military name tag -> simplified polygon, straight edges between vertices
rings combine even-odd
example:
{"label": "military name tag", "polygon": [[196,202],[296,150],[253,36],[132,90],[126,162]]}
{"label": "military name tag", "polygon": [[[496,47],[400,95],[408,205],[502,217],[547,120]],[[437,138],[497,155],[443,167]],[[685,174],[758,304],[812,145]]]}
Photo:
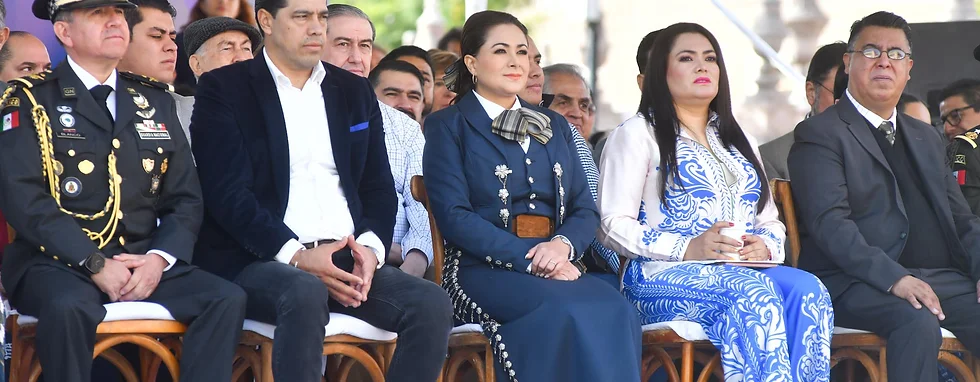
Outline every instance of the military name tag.
{"label": "military name tag", "polygon": [[137,123],[135,126],[140,139],[149,140],[171,140],[170,135],[165,126],[165,124],[157,123],[152,120],[145,120],[141,123]]}
{"label": "military name tag", "polygon": [[77,129],[67,127],[62,129],[56,133],[57,138],[70,139],[76,139],[83,140],[87,138],[84,135],[78,132]]}

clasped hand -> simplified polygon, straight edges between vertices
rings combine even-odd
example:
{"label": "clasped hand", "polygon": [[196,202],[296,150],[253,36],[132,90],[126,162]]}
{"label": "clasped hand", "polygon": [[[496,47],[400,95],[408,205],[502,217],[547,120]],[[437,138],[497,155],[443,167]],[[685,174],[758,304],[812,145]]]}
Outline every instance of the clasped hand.
{"label": "clasped hand", "polygon": [[[312,249],[300,250],[294,256],[291,262],[299,268],[319,278],[327,287],[331,297],[347,307],[358,307],[367,300],[374,274],[378,264],[378,259],[372,250],[356,242],[352,235],[335,242],[318,246]],[[333,254],[349,246],[354,260],[354,266],[352,272],[347,272],[337,267],[332,260]]]}
{"label": "clasped hand", "polygon": [[569,246],[558,239],[554,239],[550,241],[539,243],[530,250],[525,258],[532,260],[531,269],[531,274],[540,277],[565,281],[572,281],[576,280],[581,276],[581,272],[569,260],[571,249]]}
{"label": "clasped hand", "polygon": [[120,254],[106,259],[102,271],[90,277],[102,292],[106,293],[112,302],[123,301],[140,301],[149,297],[156,289],[160,281],[164,270],[168,264],[161,256],[154,254],[139,255],[131,254]]}

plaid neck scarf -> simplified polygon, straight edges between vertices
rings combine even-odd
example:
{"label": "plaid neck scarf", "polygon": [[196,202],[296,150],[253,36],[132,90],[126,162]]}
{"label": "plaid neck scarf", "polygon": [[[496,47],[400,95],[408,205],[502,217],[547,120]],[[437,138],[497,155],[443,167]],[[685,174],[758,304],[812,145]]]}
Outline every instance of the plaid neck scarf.
{"label": "plaid neck scarf", "polygon": [[505,139],[515,141],[519,143],[524,141],[529,134],[541,143],[546,144],[553,134],[550,124],[550,118],[546,115],[531,109],[522,107],[516,110],[506,110],[493,120],[492,125],[492,132]]}

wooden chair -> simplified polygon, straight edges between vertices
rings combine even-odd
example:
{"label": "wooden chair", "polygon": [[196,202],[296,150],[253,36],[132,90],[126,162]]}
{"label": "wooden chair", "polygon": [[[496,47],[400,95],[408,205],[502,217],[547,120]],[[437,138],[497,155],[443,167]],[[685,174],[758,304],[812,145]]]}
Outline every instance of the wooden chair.
{"label": "wooden chair", "polygon": [[[179,368],[178,361],[180,350],[179,338],[187,329],[182,323],[173,320],[172,316],[160,305],[143,302],[106,303],[107,313],[106,317],[97,329],[97,339],[93,356],[105,358],[118,368],[126,382],[155,381],[156,375],[154,364],[160,365],[153,360],[159,359],[168,369],[174,380],[179,379]],[[37,320],[33,317],[13,313],[7,317],[6,328],[11,332],[12,346],[10,382],[37,381],[42,371],[39,361],[36,356],[34,342]],[[131,343],[140,347],[141,374],[137,374],[132,365],[120,354],[111,348],[122,343]]]}
{"label": "wooden chair", "polygon": [[[468,364],[476,371],[480,382],[495,382],[494,356],[489,342],[479,325],[471,324],[454,327],[449,341],[448,358],[444,366],[440,381],[452,382],[459,381],[462,376],[459,375],[463,365]],[[425,206],[428,212],[433,248],[434,281],[441,284],[442,278],[445,252],[444,241],[439,231],[434,217],[429,206],[429,201],[422,176],[414,176],[411,181],[411,189],[413,197]]]}
{"label": "wooden chair", "polygon": [[[328,357],[327,371],[331,381],[346,381],[355,363],[359,363],[367,372],[372,382],[383,382],[396,344],[396,334],[382,330],[356,318],[338,313],[331,313],[330,322],[326,327],[326,335],[323,342],[323,355]],[[274,382],[272,371],[272,357],[275,326],[251,320],[245,320],[240,348],[243,361],[239,360],[239,367],[235,372],[242,372],[247,368],[251,368],[256,376],[256,382]],[[259,365],[253,367],[255,349],[258,349]],[[252,355],[246,355],[251,348]],[[248,363],[248,367],[243,366],[242,363]]]}
{"label": "wooden chair", "polygon": [[[831,347],[831,369],[846,359],[853,362],[847,363],[845,372],[849,381],[854,379],[853,365],[860,364],[867,372],[872,381],[887,381],[886,352],[886,340],[870,332],[839,327],[835,327]],[[788,265],[797,267],[801,247],[799,229],[793,198],[790,181],[782,179],[773,179],[769,184],[781,220],[786,225],[790,251],[787,255]],[[940,349],[939,362],[950,370],[960,382],[976,382],[980,377],[980,365],[951,332],[943,329],[943,340]],[[965,361],[955,356],[955,352],[965,353]]]}

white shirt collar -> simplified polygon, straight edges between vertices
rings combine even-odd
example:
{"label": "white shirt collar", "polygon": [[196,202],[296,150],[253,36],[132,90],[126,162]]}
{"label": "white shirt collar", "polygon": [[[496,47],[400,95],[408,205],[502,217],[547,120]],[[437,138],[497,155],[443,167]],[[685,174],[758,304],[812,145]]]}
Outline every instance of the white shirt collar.
{"label": "white shirt collar", "polygon": [[[874,128],[878,128],[885,119],[882,118],[862,105],[854,99],[848,88],[845,93],[860,115],[862,115]],[[891,115],[887,120],[891,122],[893,127],[897,130],[897,113],[894,107]]]}
{"label": "white shirt collar", "polygon": [[69,54],[67,60],[69,65],[79,79],[87,89],[91,89],[99,85],[109,85],[115,92],[115,88],[117,80],[117,71],[114,69],[105,82],[100,82],[91,74],[74,61]]}
{"label": "white shirt collar", "polygon": [[[491,120],[496,118],[506,110],[505,108],[493,102],[488,100],[480,95],[474,90],[473,93],[487,113]],[[516,110],[522,107],[519,99],[515,96],[515,102],[509,110]]]}
{"label": "white shirt collar", "polygon": [[[292,87],[292,84],[288,77],[282,73],[270,58],[266,50],[263,48],[263,57],[264,57],[276,84],[281,87],[286,86]],[[326,73],[322,62],[318,62],[306,84],[314,83],[317,87],[324,80]]]}

